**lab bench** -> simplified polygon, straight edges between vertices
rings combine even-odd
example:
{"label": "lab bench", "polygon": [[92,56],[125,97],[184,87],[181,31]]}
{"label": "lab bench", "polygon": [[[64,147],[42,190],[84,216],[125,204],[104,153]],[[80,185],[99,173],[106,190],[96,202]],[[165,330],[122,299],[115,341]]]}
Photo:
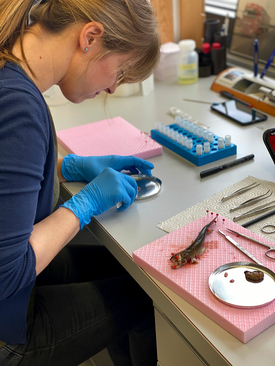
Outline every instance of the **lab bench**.
{"label": "lab bench", "polygon": [[[275,126],[275,117],[269,116],[267,121],[243,127],[214,113],[210,109],[211,103],[225,101],[220,95],[210,89],[214,77],[202,78],[195,84],[183,86],[174,81],[166,82],[155,82],[154,90],[147,96],[137,94],[123,98],[109,96],[105,107],[103,98],[88,100],[78,105],[68,103],[51,107],[56,129],[60,130],[109,118],[120,116],[143,132],[150,133],[157,121],[168,126],[174,121],[169,112],[170,107],[175,106],[184,111],[203,124],[209,127],[212,132],[219,136],[230,135],[232,141],[237,147],[237,155],[199,167],[164,147],[163,154],[149,159],[154,165],[153,175],[162,180],[162,190],[157,196],[141,201],[136,201],[126,211],[118,212],[113,208],[92,220],[88,227],[121,263],[136,281],[140,284],[153,300],[155,308],[155,313],[159,366],[191,365],[195,366],[208,365],[215,366],[232,365],[236,366],[257,365],[273,366],[275,357],[275,325],[245,344],[241,342],[159,281],[137,266],[132,259],[133,251],[165,235],[156,225],[249,176],[271,181],[275,181],[275,168],[262,140],[263,131]],[[201,171],[233,160],[249,154],[255,154],[254,163],[243,164],[203,179],[199,178]],[[83,187],[83,183],[72,182],[61,184],[61,198],[68,199]],[[59,155],[63,156],[67,153],[60,146]],[[197,102],[183,101],[187,98]]]}

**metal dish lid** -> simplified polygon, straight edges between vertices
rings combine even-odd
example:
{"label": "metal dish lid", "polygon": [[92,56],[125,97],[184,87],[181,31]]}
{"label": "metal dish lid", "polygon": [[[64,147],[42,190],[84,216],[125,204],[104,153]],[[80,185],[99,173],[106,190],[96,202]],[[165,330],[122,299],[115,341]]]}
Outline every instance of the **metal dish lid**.
{"label": "metal dish lid", "polygon": [[136,180],[138,187],[138,193],[136,199],[136,200],[140,200],[148,198],[156,195],[160,192],[162,185],[162,184],[161,180],[153,176],[145,175],[140,175],[142,174],[138,175],[130,175]]}
{"label": "metal dish lid", "polygon": [[[268,304],[275,299],[275,273],[266,267],[254,263],[244,262],[233,262],[221,266],[213,271],[209,278],[209,287],[214,296],[225,304],[240,308],[257,308]],[[244,271],[260,271],[264,273],[264,279],[260,282],[251,282],[246,279]]]}

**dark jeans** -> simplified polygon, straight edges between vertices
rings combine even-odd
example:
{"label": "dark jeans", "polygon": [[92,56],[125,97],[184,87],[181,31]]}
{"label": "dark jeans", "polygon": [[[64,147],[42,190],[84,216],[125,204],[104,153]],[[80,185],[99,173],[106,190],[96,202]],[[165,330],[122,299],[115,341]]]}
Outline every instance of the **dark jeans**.
{"label": "dark jeans", "polygon": [[154,321],[152,301],[108,251],[103,245],[67,245],[37,278],[34,309],[28,317],[27,343],[23,345],[6,345],[0,349],[0,366],[76,366],[107,347],[114,364],[118,366],[156,366],[157,362]]}

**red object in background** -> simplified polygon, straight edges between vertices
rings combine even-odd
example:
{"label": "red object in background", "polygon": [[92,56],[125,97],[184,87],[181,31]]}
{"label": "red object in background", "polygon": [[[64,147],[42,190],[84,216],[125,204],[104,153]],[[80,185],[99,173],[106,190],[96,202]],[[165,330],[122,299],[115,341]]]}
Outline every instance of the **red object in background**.
{"label": "red object in background", "polygon": [[246,35],[254,37],[254,36],[259,35],[264,32],[268,31],[269,28],[270,18],[269,16],[263,7],[257,4],[253,3],[248,3],[245,7],[243,14],[242,21],[242,33]]}
{"label": "red object in background", "polygon": [[212,44],[212,48],[215,49],[220,49],[221,48],[221,44],[217,42],[213,43]]}
{"label": "red object in background", "polygon": [[206,54],[209,53],[210,53],[211,49],[210,43],[203,43],[202,48],[202,52]]}

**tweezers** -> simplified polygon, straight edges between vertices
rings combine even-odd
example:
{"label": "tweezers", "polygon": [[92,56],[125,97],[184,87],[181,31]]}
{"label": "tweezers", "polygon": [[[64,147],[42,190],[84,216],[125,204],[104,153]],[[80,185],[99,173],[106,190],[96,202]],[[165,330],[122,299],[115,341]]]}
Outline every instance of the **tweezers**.
{"label": "tweezers", "polygon": [[229,195],[222,198],[221,201],[223,202],[231,198],[241,194],[247,191],[260,185],[260,183],[256,184],[258,183],[255,182],[251,184],[236,191]]}
{"label": "tweezers", "polygon": [[274,203],[275,203],[275,199],[274,201],[269,202],[265,204],[259,206],[240,215],[234,217],[233,220],[235,222],[247,217],[253,216],[254,215],[265,211],[271,208],[275,207],[275,204],[272,205],[267,207],[266,206],[271,204]]}
{"label": "tweezers", "polygon": [[261,195],[248,200],[235,207],[230,209],[229,211],[232,212],[244,207],[246,207],[254,204],[271,196],[272,195],[272,191],[269,195],[268,193],[271,191],[269,189],[266,193]]}

